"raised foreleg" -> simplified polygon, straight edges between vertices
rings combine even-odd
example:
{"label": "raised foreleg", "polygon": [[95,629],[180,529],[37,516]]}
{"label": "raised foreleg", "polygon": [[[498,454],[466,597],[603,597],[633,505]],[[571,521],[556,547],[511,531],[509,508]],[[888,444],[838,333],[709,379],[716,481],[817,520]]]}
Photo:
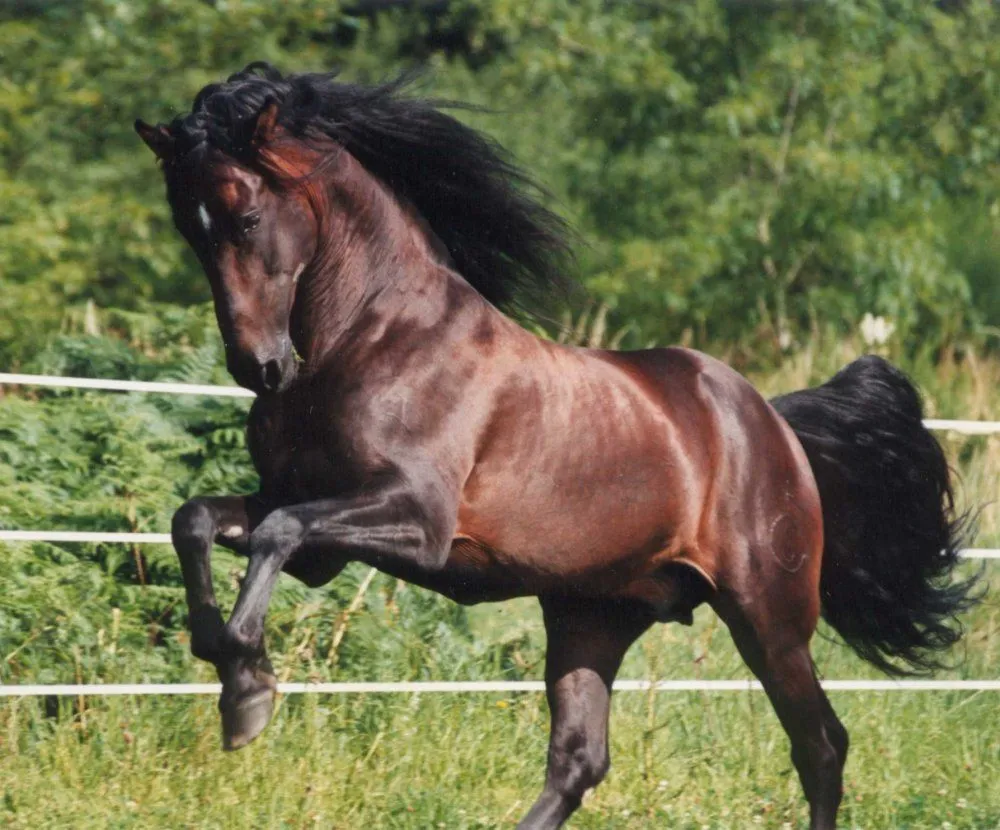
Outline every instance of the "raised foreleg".
{"label": "raised foreleg", "polygon": [[215,542],[244,555],[248,553],[250,534],[266,512],[256,496],[224,496],[219,497],[200,497],[187,502],[174,513],[172,525],[172,541],[180,561],[189,612],[192,653],[198,658],[215,663],[218,656],[218,639],[223,627],[223,619],[218,607],[211,575],[211,549]]}
{"label": "raised foreleg", "polygon": [[382,488],[351,498],[330,499],[279,508],[268,514],[252,532],[248,546],[249,564],[232,615],[219,634],[219,671],[224,687],[220,702],[225,748],[237,749],[261,733],[271,714],[274,686],[264,646],[264,620],[271,595],[283,568],[304,550],[321,551],[323,557],[339,562],[354,560],[393,570],[404,564],[407,568],[433,571],[442,567],[447,559],[454,523],[453,512],[429,495],[419,499],[413,492],[398,485]]}

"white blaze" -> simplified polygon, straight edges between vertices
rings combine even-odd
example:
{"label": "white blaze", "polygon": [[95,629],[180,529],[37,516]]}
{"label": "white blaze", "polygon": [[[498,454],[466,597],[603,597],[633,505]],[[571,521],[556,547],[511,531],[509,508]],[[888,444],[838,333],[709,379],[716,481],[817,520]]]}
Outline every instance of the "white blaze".
{"label": "white blaze", "polygon": [[209,233],[211,228],[211,218],[204,203],[199,203],[198,208],[198,214],[204,229],[206,233]]}

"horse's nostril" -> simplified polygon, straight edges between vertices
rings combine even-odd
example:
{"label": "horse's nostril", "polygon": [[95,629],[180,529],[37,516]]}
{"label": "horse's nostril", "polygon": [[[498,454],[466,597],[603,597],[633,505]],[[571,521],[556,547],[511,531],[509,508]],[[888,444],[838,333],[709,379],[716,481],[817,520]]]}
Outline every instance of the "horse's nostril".
{"label": "horse's nostril", "polygon": [[262,367],[262,381],[264,389],[271,392],[275,391],[279,388],[282,377],[281,367],[279,361],[272,359],[264,363]]}

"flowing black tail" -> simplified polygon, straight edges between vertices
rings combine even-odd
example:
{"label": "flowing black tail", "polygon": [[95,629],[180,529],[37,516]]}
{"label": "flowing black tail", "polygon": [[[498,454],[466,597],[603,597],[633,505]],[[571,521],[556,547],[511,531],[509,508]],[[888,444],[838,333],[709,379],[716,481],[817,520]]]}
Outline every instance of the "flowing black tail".
{"label": "flowing black tail", "polygon": [[781,396],[770,402],[795,431],[805,450],[818,485],[823,511],[825,542],[821,575],[822,615],[860,656],[890,674],[918,674],[941,667],[934,654],[953,645],[964,633],[956,616],[980,600],[976,576],[960,581],[953,576],[968,517],[956,516],[948,466],[940,445],[922,424],[922,404],[917,390],[903,373],[879,357],[867,356],[854,361],[822,386]]}

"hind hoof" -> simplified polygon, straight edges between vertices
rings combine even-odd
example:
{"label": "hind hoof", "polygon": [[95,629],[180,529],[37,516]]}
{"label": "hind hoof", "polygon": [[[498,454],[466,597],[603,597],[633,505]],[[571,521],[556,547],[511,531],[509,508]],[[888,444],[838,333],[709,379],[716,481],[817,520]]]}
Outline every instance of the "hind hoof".
{"label": "hind hoof", "polygon": [[275,692],[273,688],[267,687],[240,698],[221,705],[223,747],[224,751],[235,751],[245,746],[258,737],[268,724],[273,714]]}

